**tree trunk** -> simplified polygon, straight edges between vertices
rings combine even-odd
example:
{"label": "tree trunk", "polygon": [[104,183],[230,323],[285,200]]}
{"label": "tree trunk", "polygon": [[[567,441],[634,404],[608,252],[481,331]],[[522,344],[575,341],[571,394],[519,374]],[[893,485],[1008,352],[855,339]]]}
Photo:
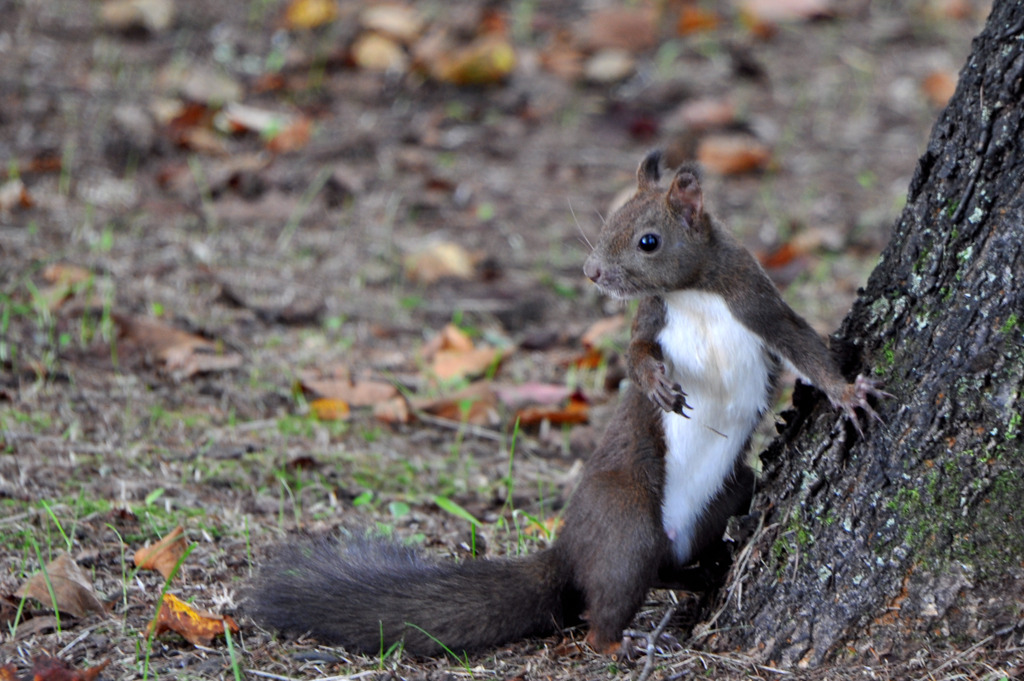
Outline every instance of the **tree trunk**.
{"label": "tree trunk", "polygon": [[872,373],[896,396],[878,406],[885,423],[869,423],[864,440],[820,399],[799,390],[788,428],[764,454],[764,481],[756,502],[764,524],[738,558],[717,616],[705,628],[708,646],[721,650],[739,649],[784,665],[815,665],[826,660],[909,656],[921,646],[947,640],[957,644],[1005,634],[1018,625],[1024,605],[1024,436],[1021,426],[1024,332],[1024,5],[1017,0],[996,0],[984,31],[975,40],[954,97],[938,121],[909,188],[907,203],[880,263],[832,343],[847,348],[849,373]]}

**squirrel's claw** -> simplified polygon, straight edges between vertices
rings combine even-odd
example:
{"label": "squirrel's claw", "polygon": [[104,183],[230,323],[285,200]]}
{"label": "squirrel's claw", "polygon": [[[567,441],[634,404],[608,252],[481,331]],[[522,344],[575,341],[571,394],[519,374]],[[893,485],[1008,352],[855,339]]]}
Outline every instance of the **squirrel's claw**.
{"label": "squirrel's claw", "polygon": [[662,367],[661,373],[656,374],[654,387],[648,394],[649,398],[664,411],[678,414],[688,419],[690,417],[684,410],[694,408],[686,400],[687,395],[678,383],[670,383]]}
{"label": "squirrel's claw", "polygon": [[869,401],[869,397],[878,400],[895,397],[894,395],[881,389],[881,383],[874,379],[868,378],[863,375],[858,375],[853,383],[847,385],[840,400],[834,402],[835,406],[841,410],[846,418],[851,422],[862,438],[864,434],[857,411],[861,409],[866,415],[884,425],[884,421]]}

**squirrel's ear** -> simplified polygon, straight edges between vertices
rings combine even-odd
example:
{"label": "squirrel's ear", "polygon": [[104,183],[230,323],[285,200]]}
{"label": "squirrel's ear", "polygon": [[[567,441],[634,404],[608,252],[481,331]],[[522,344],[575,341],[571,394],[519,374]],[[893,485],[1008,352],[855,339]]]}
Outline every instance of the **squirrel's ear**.
{"label": "squirrel's ear", "polygon": [[703,199],[702,192],[699,182],[696,169],[692,167],[684,166],[676,174],[667,195],[667,202],[671,210],[682,217],[691,227],[703,213]]}
{"label": "squirrel's ear", "polygon": [[641,191],[647,191],[655,189],[660,178],[660,165],[663,154],[661,150],[651,150],[644,158],[638,167],[637,174],[638,189]]}

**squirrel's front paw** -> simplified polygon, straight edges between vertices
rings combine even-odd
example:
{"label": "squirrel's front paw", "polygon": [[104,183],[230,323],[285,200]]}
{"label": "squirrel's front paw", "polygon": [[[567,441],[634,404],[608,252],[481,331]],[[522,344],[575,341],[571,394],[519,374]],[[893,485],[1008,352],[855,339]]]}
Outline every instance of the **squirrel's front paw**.
{"label": "squirrel's front paw", "polygon": [[858,375],[854,381],[846,386],[840,399],[836,405],[853,424],[862,437],[863,433],[857,413],[858,408],[880,423],[885,423],[867,399],[872,398],[879,400],[895,396],[881,389],[881,383],[874,379],[869,378],[863,375]]}
{"label": "squirrel's front paw", "polygon": [[686,401],[687,396],[678,383],[671,382],[667,375],[667,370],[665,364],[659,362],[653,377],[653,386],[648,392],[648,397],[664,411],[681,415],[689,419],[684,409],[693,409]]}

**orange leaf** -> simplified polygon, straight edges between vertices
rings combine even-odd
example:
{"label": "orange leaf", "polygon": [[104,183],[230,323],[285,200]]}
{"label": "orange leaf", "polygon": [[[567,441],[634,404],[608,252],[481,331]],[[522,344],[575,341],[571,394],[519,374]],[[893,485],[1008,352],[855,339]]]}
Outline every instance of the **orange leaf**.
{"label": "orange leaf", "polygon": [[292,0],[287,7],[285,15],[285,26],[290,29],[312,29],[334,21],[338,15],[338,8],[336,0]]}
{"label": "orange leaf", "polygon": [[564,522],[560,516],[546,518],[540,524],[542,528],[531,522],[522,529],[528,535],[538,535],[543,530],[544,535],[548,537],[556,535],[558,530],[562,527]]}
{"label": "orange leaf", "polygon": [[573,366],[582,369],[595,369],[601,366],[604,361],[604,353],[599,349],[591,347],[585,350],[584,354],[572,361]]}
{"label": "orange leaf", "polygon": [[448,324],[442,329],[441,336],[441,344],[440,349],[456,352],[468,352],[474,350],[474,345],[469,335],[457,326],[453,324]]}
{"label": "orange leaf", "polygon": [[424,347],[423,353],[425,357],[432,358],[432,373],[442,381],[468,376],[478,375],[490,368],[504,356],[501,350],[489,347],[475,348],[472,341],[466,333],[453,324],[447,324],[439,335]]}
{"label": "orange leaf", "polygon": [[719,18],[716,13],[696,6],[688,5],[683,7],[677,25],[677,33],[684,36],[695,33],[711,31],[717,28],[719,24]]}
{"label": "orange leaf", "polygon": [[[49,607],[55,607],[58,611],[77,617],[82,617],[90,613],[104,613],[105,609],[89,579],[73,559],[67,554],[62,552],[52,561],[45,566],[44,571],[36,574],[28,580],[14,593],[20,598],[30,597]],[[49,591],[51,585],[53,589],[53,596]],[[47,586],[47,576],[50,582]]]}
{"label": "orange leaf", "polygon": [[489,382],[480,381],[456,392],[439,398],[419,399],[413,401],[413,407],[424,412],[454,421],[464,421],[476,425],[491,425],[497,420],[496,407],[497,398]]}
{"label": "orange leaf", "polygon": [[159,571],[165,579],[169,579],[173,570],[184,553],[187,545],[183,532],[183,527],[178,526],[156,543],[137,550],[134,555],[134,564],[141,569],[149,569]]}
{"label": "orange leaf", "polygon": [[312,125],[312,120],[304,116],[300,116],[295,118],[269,139],[266,145],[269,151],[276,153],[286,153],[303,149],[308,143],[311,137]]}
{"label": "orange leaf", "polygon": [[768,270],[786,266],[803,253],[794,243],[790,241],[781,245],[773,251],[760,257],[761,264]]}
{"label": "orange leaf", "polygon": [[346,420],[350,415],[350,407],[348,403],[343,400],[334,398],[322,398],[310,402],[310,409],[320,421],[331,421]]}
{"label": "orange leaf", "polygon": [[176,632],[195,646],[209,646],[213,638],[224,633],[225,628],[236,634],[239,629],[233,618],[203,611],[198,611],[171,594],[164,594],[163,603],[157,618],[149,624],[148,632],[157,635],[170,631]]}
{"label": "orange leaf", "polygon": [[698,145],[697,155],[699,162],[706,168],[723,175],[738,174],[765,168],[771,160],[771,152],[768,147],[749,135],[729,134],[707,135]]}
{"label": "orange leaf", "polygon": [[944,107],[952,97],[956,88],[957,80],[955,76],[947,71],[941,70],[934,70],[924,80],[922,84],[922,89],[932,105],[936,107]]}
{"label": "orange leaf", "polygon": [[516,414],[521,426],[530,426],[537,425],[546,420],[554,425],[577,424],[586,423],[589,418],[589,405],[580,393],[573,393],[565,407],[559,408],[537,406],[524,408]]}
{"label": "orange leaf", "polygon": [[442,350],[435,355],[431,370],[437,378],[443,381],[482,374],[501,360],[503,355],[502,351],[496,348],[479,348],[466,351],[454,351]]}

